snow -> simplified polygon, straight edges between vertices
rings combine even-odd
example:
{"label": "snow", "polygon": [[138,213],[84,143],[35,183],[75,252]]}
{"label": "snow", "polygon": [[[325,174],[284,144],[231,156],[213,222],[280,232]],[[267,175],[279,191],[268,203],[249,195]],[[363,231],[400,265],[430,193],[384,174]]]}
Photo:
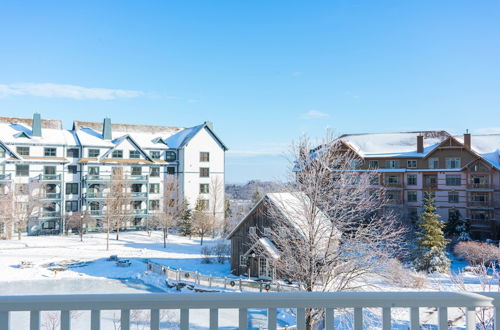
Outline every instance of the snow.
{"label": "snow", "polygon": [[[43,144],[60,145],[65,144],[71,146],[77,146],[78,144],[76,137],[72,131],[61,129],[56,129],[42,128],[42,137],[35,137],[31,136],[32,132],[31,127],[17,123],[10,124],[6,123],[0,123],[0,141],[8,144],[24,142],[34,144]],[[17,137],[20,133],[24,133],[30,138],[25,141],[21,138]]]}

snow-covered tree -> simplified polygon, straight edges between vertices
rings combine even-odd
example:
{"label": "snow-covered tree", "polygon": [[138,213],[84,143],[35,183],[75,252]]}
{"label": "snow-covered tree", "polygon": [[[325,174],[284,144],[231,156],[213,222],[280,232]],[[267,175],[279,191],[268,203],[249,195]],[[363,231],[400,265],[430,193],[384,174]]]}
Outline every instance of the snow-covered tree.
{"label": "snow-covered tree", "polygon": [[181,209],[180,216],[178,224],[180,231],[181,235],[186,236],[191,236],[192,234],[192,212],[189,206],[188,200],[184,200],[181,206]]}
{"label": "snow-covered tree", "polygon": [[453,239],[457,241],[467,241],[471,240],[470,234],[470,228],[469,224],[466,219],[462,218],[460,213],[457,209],[452,212],[450,212],[448,220],[444,229],[445,234],[447,238]]}
{"label": "snow-covered tree", "polygon": [[436,212],[436,208],[434,204],[434,199],[430,194],[426,194],[424,201],[424,211],[421,213],[419,221],[417,223],[417,232],[416,247],[414,255],[414,266],[417,271],[424,271],[429,273],[438,272],[445,272],[449,269],[450,261],[445,251],[448,241],[444,236],[443,230],[444,224],[443,222],[439,220],[439,216]]}

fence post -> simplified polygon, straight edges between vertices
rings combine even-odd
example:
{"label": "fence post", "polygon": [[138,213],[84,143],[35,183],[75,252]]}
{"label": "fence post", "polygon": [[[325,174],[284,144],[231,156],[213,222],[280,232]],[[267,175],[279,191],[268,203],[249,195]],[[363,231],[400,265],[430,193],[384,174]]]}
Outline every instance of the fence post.
{"label": "fence post", "polygon": [[209,286],[211,289],[212,285],[212,275],[210,275],[209,278]]}
{"label": "fence post", "polygon": [[263,282],[259,283],[259,292],[262,292],[262,283]]}
{"label": "fence post", "polygon": [[240,277],[239,282],[239,286],[240,292],[243,292],[242,287],[242,281]]}
{"label": "fence post", "polygon": [[178,282],[180,282],[181,274],[182,270],[180,267],[177,272]]}
{"label": "fence post", "polygon": [[280,282],[278,282],[277,285],[277,291],[280,292]]}
{"label": "fence post", "polygon": [[227,287],[227,279],[228,278],[224,277],[224,289],[228,288]]}

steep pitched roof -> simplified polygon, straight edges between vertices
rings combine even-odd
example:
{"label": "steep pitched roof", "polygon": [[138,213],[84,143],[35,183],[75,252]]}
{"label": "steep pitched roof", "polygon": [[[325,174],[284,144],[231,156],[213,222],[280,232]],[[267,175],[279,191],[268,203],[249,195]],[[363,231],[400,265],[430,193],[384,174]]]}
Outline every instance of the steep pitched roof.
{"label": "steep pitched roof", "polygon": [[179,149],[185,146],[197,133],[203,129],[207,129],[207,130],[213,137],[222,147],[225,151],[229,150],[209,126],[207,122],[203,123],[203,124],[189,128],[187,128],[165,139],[165,141],[169,147]]}

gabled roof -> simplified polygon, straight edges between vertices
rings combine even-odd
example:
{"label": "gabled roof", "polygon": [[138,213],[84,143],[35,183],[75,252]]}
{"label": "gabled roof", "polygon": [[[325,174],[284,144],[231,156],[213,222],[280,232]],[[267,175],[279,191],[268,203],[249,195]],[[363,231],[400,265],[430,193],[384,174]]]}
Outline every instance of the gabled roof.
{"label": "gabled roof", "polygon": [[203,129],[206,129],[209,133],[221,146],[226,152],[228,149],[213,131],[209,126],[207,122],[203,123],[203,124],[189,128],[187,128],[165,139],[165,141],[170,148],[180,149],[184,147],[197,133]]}
{"label": "gabled roof", "polygon": [[12,150],[0,140],[0,147],[2,148],[12,155],[15,159],[19,159],[21,158],[17,153]]}
{"label": "gabled roof", "polygon": [[[42,136],[40,137],[32,135],[32,130],[31,126],[24,124],[27,119],[22,122],[10,123],[2,122],[0,119],[0,140],[7,144],[12,144],[23,143],[22,138],[27,137],[30,141],[26,140],[25,143],[36,144],[59,145],[65,144],[71,146],[75,146],[79,145],[78,141],[72,131],[56,128],[48,128],[42,127]],[[57,124],[52,126],[58,126]]]}
{"label": "gabled roof", "polygon": [[153,161],[153,160],[135,141],[131,136],[127,134],[111,141],[114,145],[114,147],[106,151],[99,159],[101,160],[105,159],[108,155],[120,145],[123,141],[128,140],[136,149],[136,150],[140,151],[142,155],[147,159],[145,160]]}

